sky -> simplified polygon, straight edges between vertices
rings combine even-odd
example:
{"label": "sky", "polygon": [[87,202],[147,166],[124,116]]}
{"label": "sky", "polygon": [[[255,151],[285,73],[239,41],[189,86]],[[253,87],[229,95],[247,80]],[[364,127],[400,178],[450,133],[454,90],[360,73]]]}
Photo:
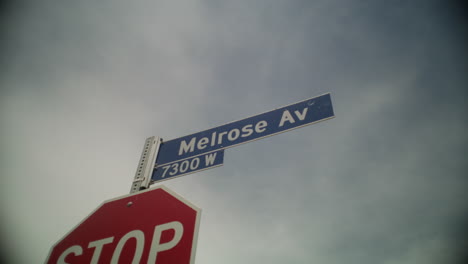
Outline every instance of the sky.
{"label": "sky", "polygon": [[204,130],[330,92],[336,118],[225,150],[224,166],[162,182],[166,186],[202,209],[195,263],[217,263],[428,264],[465,262],[468,245],[468,162],[468,121],[468,80],[466,8],[461,1],[417,0],[413,1],[353,0],[268,1],[256,0],[223,1],[201,0],[186,1],[124,0],[82,1],[2,1],[0,8],[0,170],[1,174],[0,197],[1,208],[0,239],[2,263],[44,263],[51,247],[102,202],[129,193],[145,139],[153,135],[168,140]]}

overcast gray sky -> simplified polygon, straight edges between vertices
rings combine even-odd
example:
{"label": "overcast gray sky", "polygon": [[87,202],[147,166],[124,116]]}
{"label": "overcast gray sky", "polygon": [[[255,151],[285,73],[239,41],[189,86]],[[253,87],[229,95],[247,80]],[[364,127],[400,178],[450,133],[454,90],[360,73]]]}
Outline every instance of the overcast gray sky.
{"label": "overcast gray sky", "polygon": [[167,140],[203,130],[325,93],[331,93],[336,118],[297,130],[226,150],[224,166],[164,182],[167,186],[202,209],[196,260],[199,264],[224,263],[419,264],[460,263],[468,245],[466,225],[468,218],[467,165],[467,102],[468,96],[466,7],[455,1],[430,0],[402,1],[315,0],[305,1],[149,1],[108,0],[100,1],[25,1],[8,1],[1,9],[0,98],[1,188],[1,251],[7,263],[42,263],[51,246],[105,200],[128,194],[145,138],[154,135]]}

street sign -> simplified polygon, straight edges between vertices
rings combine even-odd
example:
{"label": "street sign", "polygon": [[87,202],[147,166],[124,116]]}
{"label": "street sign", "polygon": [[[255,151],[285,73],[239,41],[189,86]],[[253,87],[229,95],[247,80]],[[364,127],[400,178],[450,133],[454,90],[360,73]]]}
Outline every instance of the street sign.
{"label": "street sign", "polygon": [[201,210],[164,186],[159,186],[155,188],[142,191],[104,202],[68,234],[53,246],[46,261],[47,264],[79,264],[88,263],[92,264],[103,263],[119,264],[118,263],[194,264],[196,245]]}
{"label": "street sign", "polygon": [[187,159],[165,164],[166,165],[158,166],[156,167],[152,174],[152,181],[155,182],[161,181],[181,176],[192,173],[216,167],[223,165],[224,155],[224,150],[217,151],[193,157]]}
{"label": "street sign", "polygon": [[302,127],[326,120],[334,117],[330,94],[328,93],[323,95],[305,100],[267,112],[200,132],[171,140],[162,143],[156,161],[157,167],[163,167],[169,164],[206,153],[208,153],[242,144]]}

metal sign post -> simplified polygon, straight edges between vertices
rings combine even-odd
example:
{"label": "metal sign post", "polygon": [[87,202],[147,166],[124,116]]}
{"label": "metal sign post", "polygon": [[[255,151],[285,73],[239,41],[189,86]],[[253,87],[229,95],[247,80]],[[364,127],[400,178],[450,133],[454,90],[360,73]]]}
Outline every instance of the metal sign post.
{"label": "metal sign post", "polygon": [[150,184],[153,171],[155,167],[155,162],[158,154],[162,139],[158,137],[153,136],[146,139],[145,143],[133,182],[131,187],[130,194],[148,188]]}

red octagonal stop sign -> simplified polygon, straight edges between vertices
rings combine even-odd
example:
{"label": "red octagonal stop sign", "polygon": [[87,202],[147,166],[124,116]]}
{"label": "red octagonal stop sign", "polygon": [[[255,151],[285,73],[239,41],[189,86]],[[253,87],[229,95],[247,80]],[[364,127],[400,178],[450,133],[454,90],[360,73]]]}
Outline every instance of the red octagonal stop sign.
{"label": "red octagonal stop sign", "polygon": [[193,264],[194,262],[200,215],[201,210],[164,186],[163,186],[110,200],[103,203],[74,229],[52,247],[46,263],[51,264],[83,264],[87,263],[94,264],[102,263],[121,264],[137,263],[178,264]]}

